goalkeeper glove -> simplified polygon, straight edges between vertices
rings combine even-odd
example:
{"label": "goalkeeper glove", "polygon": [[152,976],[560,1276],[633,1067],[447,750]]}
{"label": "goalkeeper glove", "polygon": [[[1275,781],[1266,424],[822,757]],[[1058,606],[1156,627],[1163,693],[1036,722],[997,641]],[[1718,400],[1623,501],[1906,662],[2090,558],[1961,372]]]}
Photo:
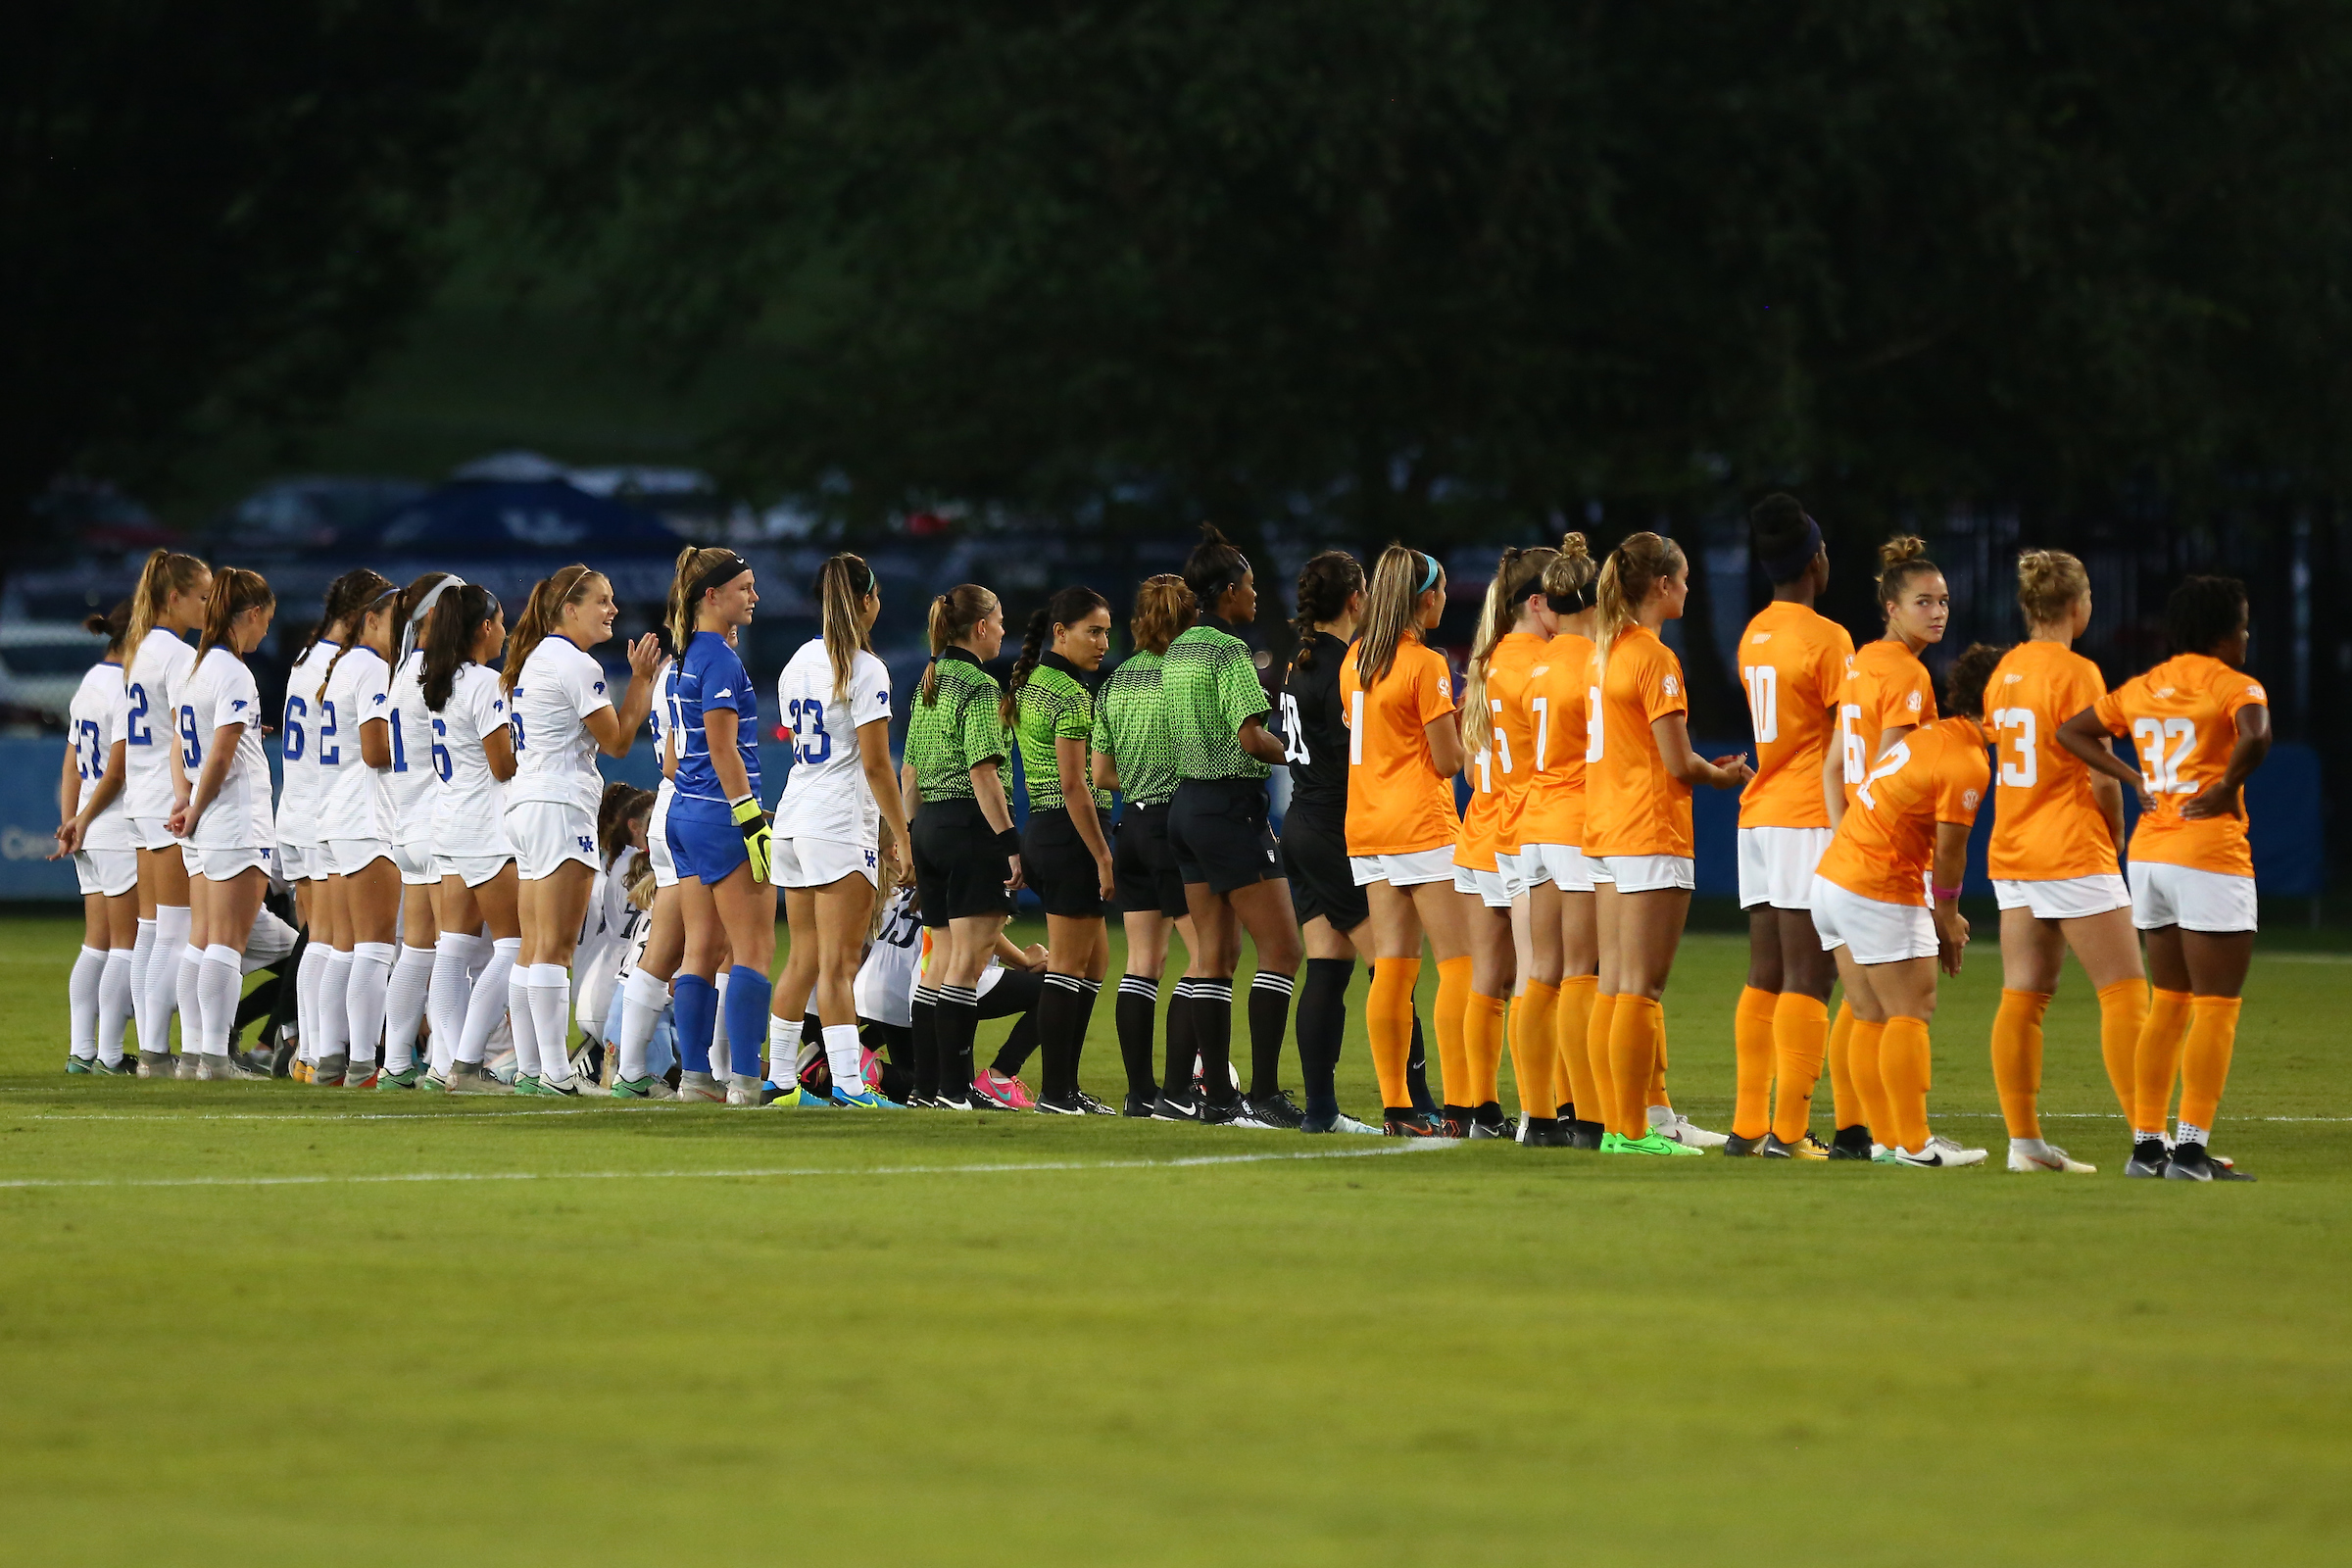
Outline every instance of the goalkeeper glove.
{"label": "goalkeeper glove", "polygon": [[772,828],[756,795],[748,795],[732,803],[732,815],[743,835],[747,855],[756,882],[767,883],[771,880],[772,858]]}

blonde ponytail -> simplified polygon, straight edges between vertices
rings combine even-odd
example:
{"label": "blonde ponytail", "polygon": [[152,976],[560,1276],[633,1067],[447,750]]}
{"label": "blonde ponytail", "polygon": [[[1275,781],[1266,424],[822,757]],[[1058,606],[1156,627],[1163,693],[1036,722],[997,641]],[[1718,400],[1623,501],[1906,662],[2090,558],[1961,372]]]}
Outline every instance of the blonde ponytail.
{"label": "blonde ponytail", "polygon": [[173,595],[192,589],[209,571],[208,565],[198,558],[158,548],[145,560],[132,599],[130,618],[125,629],[123,674],[125,685],[140,647],[157,623],[163,608]]}
{"label": "blonde ponytail", "polygon": [[[540,643],[553,633],[564,606],[583,600],[596,583],[604,581],[602,575],[583,564],[572,564],[535,584],[519,622],[511,632],[501,679],[502,694],[511,697],[525,662]],[[355,625],[353,641],[357,641],[358,629]]]}
{"label": "blonde ponytail", "polygon": [[1356,655],[1361,684],[1368,689],[1387,676],[1393,667],[1398,647],[1414,625],[1416,607],[1423,593],[1444,582],[1444,575],[1433,558],[1394,542],[1378,557],[1368,590]]}
{"label": "blonde ponytail", "polygon": [[868,564],[857,555],[844,553],[826,560],[817,575],[821,634],[833,676],[834,701],[847,704],[857,652],[872,652],[870,632],[860,623],[864,598],[878,592],[878,582]]}
{"label": "blonde ponytail", "polygon": [[1599,572],[1596,602],[1598,612],[1595,644],[1603,662],[1614,640],[1637,621],[1639,610],[1660,582],[1669,578],[1686,564],[1682,551],[1674,542],[1648,530],[1630,535],[1610,553]]}
{"label": "blonde ponytail", "polygon": [[948,648],[963,639],[998,607],[998,599],[989,589],[966,582],[933,599],[928,626],[931,662],[927,665],[919,689],[919,699],[924,707],[935,706],[938,694],[938,661]]}

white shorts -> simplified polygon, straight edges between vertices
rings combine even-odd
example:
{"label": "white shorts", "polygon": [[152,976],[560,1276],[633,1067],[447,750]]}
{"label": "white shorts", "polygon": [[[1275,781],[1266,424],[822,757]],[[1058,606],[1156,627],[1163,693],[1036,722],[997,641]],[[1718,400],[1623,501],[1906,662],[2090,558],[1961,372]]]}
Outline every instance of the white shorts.
{"label": "white shorts", "polygon": [[1509,885],[1501,872],[1477,869],[1456,864],[1451,869],[1452,885],[1457,893],[1478,897],[1487,907],[1508,909],[1512,902]]}
{"label": "white shorts", "polygon": [[1923,906],[1891,904],[1860,896],[1817,875],[1810,895],[1810,912],[1825,953],[1846,946],[1857,962],[1868,965],[1937,956],[1939,946],[1931,910]]}
{"label": "white shorts", "polygon": [[853,874],[862,874],[872,885],[879,885],[878,849],[808,836],[773,840],[772,882],[783,888],[816,888],[829,886]]}
{"label": "white shorts", "polygon": [[347,877],[358,874],[377,859],[391,859],[391,848],[384,840],[371,839],[333,839],[324,846],[325,858],[333,874]]}
{"label": "white shorts", "polygon": [[321,846],[315,844],[294,844],[281,841],[277,846],[276,862],[278,874],[288,881],[323,880],[328,872],[327,858]]}
{"label": "white shorts", "polygon": [[2132,896],[2123,876],[2110,873],[2077,878],[2025,880],[1995,880],[1993,884],[1999,909],[2028,908],[2035,919],[2052,920],[2088,917],[2132,906]]}
{"label": "white shorts", "polygon": [[183,852],[189,859],[191,873],[213,883],[225,882],[251,869],[270,870],[274,856],[273,846],[244,846],[229,848],[198,848],[190,846]]}
{"label": "white shorts", "polygon": [[1507,852],[1496,850],[1497,870],[1514,902],[1526,895],[1534,884],[1548,879],[1543,873],[1540,859],[1531,863],[1520,852]]}
{"label": "white shorts", "polygon": [[441,877],[457,875],[466,888],[476,888],[495,878],[503,868],[514,862],[514,857],[507,854],[472,857],[435,857],[435,867]]}
{"label": "white shorts", "polygon": [[1829,828],[1757,826],[1737,829],[1740,904],[1743,910],[1767,905],[1777,909],[1807,910],[1815,869],[1835,835]]}
{"label": "white shorts", "polygon": [[1546,880],[1565,893],[1573,892],[1590,893],[1593,887],[1591,865],[1578,848],[1563,844],[1523,845],[1519,856],[1522,871],[1531,884]]}
{"label": "white shorts", "polygon": [[133,817],[125,818],[134,847],[160,853],[173,847],[177,842],[167,829],[167,817]]}
{"label": "white shorts", "polygon": [[2143,931],[2172,926],[2202,933],[2223,934],[2249,933],[2258,929],[2256,885],[2253,877],[2214,872],[2163,862],[2133,860],[2129,867],[2134,926]]}
{"label": "white shorts", "polygon": [[1613,856],[1588,859],[1592,881],[1613,883],[1620,894],[1667,890],[1691,891],[1694,887],[1694,861],[1690,857],[1653,856]]}
{"label": "white shorts", "polygon": [[428,839],[395,843],[392,848],[392,858],[399,868],[403,885],[425,886],[437,885],[439,876]]}
{"label": "white shorts", "polygon": [[675,886],[679,879],[669,847],[666,829],[667,810],[672,796],[666,792],[662,792],[649,818],[647,837],[649,858],[654,872],[657,889]]}
{"label": "white shorts", "polygon": [[1401,888],[1450,881],[1454,872],[1452,847],[1446,847],[1396,855],[1349,856],[1349,867],[1353,884],[1360,887],[1376,882],[1387,882],[1393,887]]}
{"label": "white shorts", "polygon": [[595,869],[597,862],[595,811],[555,802],[528,802],[510,805],[506,817],[509,840],[515,846],[518,873],[523,881],[541,880],[553,874],[562,864],[573,860]]}
{"label": "white shorts", "polygon": [[135,889],[137,881],[137,858],[135,849],[115,850],[78,850],[73,858],[80,892],[85,895],[96,894],[108,897],[120,897]]}

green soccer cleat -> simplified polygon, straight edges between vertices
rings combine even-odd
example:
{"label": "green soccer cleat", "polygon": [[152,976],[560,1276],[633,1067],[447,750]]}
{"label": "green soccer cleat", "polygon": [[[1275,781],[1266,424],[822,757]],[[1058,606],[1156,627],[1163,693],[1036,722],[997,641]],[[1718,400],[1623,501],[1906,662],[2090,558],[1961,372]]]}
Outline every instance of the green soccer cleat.
{"label": "green soccer cleat", "polygon": [[86,1058],[70,1054],[65,1070],[68,1075],[87,1075],[93,1073],[96,1063],[94,1057]]}
{"label": "green soccer cleat", "polygon": [[518,1096],[537,1097],[543,1093],[538,1075],[517,1075],[513,1086],[513,1093]]}
{"label": "green soccer cleat", "polygon": [[1696,1157],[1702,1155],[1704,1150],[1666,1137],[1654,1128],[1639,1138],[1631,1139],[1620,1137],[1617,1152],[1621,1153],[1659,1156]]}
{"label": "green soccer cleat", "polygon": [[841,1108],[837,1102],[828,1097],[817,1095],[796,1081],[791,1087],[782,1091],[775,1099],[768,1102],[768,1108]]}
{"label": "green soccer cleat", "polygon": [[664,1079],[649,1075],[633,1079],[616,1079],[610,1089],[611,1098],[627,1101],[664,1101],[676,1099],[675,1094]]}
{"label": "green soccer cleat", "polygon": [[424,1068],[413,1064],[412,1067],[398,1071],[384,1071],[379,1073],[376,1088],[380,1091],[413,1090],[417,1088],[424,1075]]}
{"label": "green soccer cleat", "polygon": [[1607,1131],[1602,1134],[1598,1148],[1600,1152],[1613,1153],[1621,1152],[1622,1137],[1612,1131]]}

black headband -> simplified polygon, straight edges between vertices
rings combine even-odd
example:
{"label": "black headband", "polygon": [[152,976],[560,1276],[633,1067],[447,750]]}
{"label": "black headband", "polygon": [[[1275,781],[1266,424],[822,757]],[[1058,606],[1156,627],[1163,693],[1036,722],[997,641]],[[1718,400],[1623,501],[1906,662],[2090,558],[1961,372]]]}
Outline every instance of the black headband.
{"label": "black headband", "polygon": [[1822,547],[1823,537],[1817,522],[1806,514],[1807,532],[1804,540],[1786,554],[1761,560],[1758,564],[1771,583],[1790,582],[1801,575]]}
{"label": "black headband", "polygon": [[722,560],[699,573],[694,582],[689,601],[690,610],[698,610],[706,593],[730,581],[740,575],[753,569],[750,563],[732,551],[728,551]]}
{"label": "black headband", "polygon": [[1590,582],[1564,596],[1545,591],[1545,598],[1550,611],[1556,615],[1571,615],[1592,608],[1595,602],[1594,591],[1595,583]]}

